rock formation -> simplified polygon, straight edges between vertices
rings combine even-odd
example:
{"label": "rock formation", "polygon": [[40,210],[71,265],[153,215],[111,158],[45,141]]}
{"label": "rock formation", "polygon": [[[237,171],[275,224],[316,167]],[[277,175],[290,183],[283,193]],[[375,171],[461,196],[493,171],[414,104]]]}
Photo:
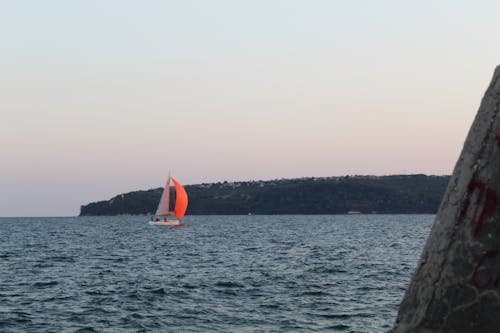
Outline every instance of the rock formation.
{"label": "rock formation", "polygon": [[457,163],[423,252],[418,266],[401,304],[395,325],[391,332],[395,333],[408,332],[500,332],[500,118],[499,114],[500,98],[500,67],[499,65],[484,96]]}

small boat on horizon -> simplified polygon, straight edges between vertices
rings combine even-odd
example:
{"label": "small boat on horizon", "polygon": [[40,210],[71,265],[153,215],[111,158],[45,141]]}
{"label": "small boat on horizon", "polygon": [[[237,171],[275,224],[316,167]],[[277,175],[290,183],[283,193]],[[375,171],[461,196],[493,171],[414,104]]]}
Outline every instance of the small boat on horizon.
{"label": "small boat on horizon", "polygon": [[[182,223],[188,204],[188,196],[183,186],[174,178],[169,175],[166,185],[163,190],[156,212],[152,219],[149,223],[150,225],[183,227],[187,225],[186,223]],[[175,189],[175,201],[174,210],[170,212],[170,182],[173,182]]]}

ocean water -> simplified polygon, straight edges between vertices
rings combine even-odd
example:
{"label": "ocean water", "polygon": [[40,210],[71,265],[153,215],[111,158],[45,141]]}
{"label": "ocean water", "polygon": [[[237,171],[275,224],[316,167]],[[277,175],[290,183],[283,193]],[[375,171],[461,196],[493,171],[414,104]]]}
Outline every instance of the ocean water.
{"label": "ocean water", "polygon": [[261,216],[187,216],[188,228],[149,226],[145,217],[4,218],[0,218],[0,332],[233,332],[385,332],[392,326],[403,294],[418,260],[433,221],[433,215]]}

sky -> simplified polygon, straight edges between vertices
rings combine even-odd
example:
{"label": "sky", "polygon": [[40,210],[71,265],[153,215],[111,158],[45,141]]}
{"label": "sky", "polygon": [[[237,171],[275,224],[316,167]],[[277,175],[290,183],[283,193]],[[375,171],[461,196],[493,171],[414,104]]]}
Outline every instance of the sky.
{"label": "sky", "polygon": [[421,173],[438,175],[451,174],[482,97],[500,60],[498,1],[445,1],[227,0],[137,1],[118,0],[52,1],[0,0],[0,216],[70,216],[79,214],[80,205],[108,199],[120,193],[163,186],[169,171],[184,185],[208,182],[260,180],[281,178],[405,174]]}

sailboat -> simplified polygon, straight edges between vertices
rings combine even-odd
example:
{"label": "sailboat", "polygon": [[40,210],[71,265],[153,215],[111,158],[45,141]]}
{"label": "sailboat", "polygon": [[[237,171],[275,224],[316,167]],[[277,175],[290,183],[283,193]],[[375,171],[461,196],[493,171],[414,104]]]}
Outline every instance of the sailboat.
{"label": "sailboat", "polygon": [[[186,192],[182,185],[174,178],[169,175],[165,188],[163,190],[159,204],[155,214],[149,224],[153,225],[170,226],[186,226],[186,223],[182,223],[188,204],[188,197]],[[175,206],[172,212],[170,210],[170,182],[172,181],[175,187]]]}

